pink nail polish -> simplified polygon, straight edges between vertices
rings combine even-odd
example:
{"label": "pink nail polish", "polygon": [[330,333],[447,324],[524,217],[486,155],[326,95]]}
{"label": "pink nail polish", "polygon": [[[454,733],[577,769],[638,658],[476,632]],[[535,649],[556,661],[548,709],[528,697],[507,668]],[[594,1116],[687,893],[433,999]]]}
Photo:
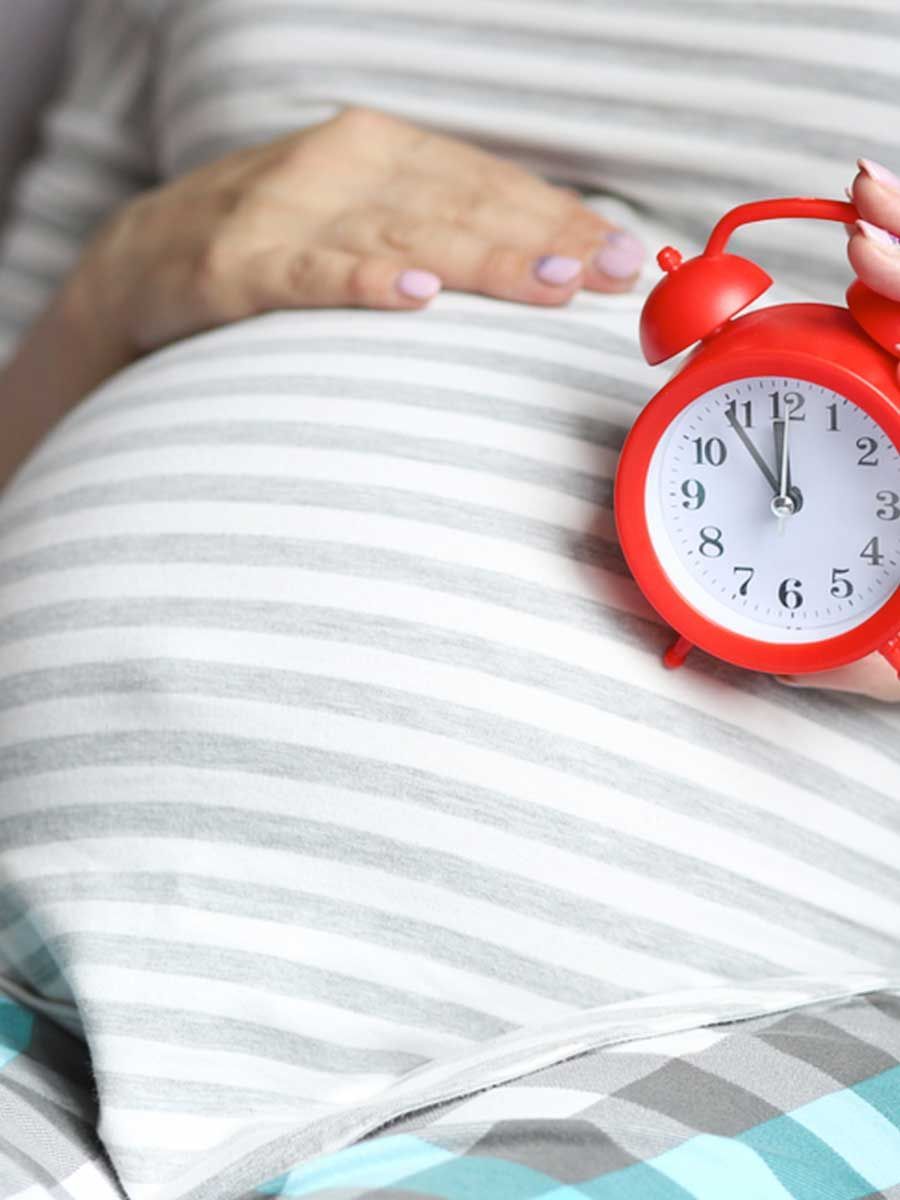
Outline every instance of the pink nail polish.
{"label": "pink nail polish", "polygon": [[900,250],[900,237],[880,227],[862,219],[858,219],[856,223],[857,228],[870,240],[880,247],[896,253]]}
{"label": "pink nail polish", "polygon": [[900,178],[886,167],[876,161],[864,158],[858,158],[857,164],[869,177],[895,191],[900,192]]}
{"label": "pink nail polish", "polygon": [[594,266],[603,273],[613,278],[626,278],[639,271],[645,257],[645,249],[642,242],[635,235],[623,230],[614,230],[608,234],[603,245],[595,254],[593,260]]}
{"label": "pink nail polish", "polygon": [[553,285],[561,285],[569,283],[582,270],[582,263],[580,259],[566,256],[554,255],[546,255],[536,260],[533,270],[535,275],[541,282]]}
{"label": "pink nail polish", "polygon": [[420,269],[407,269],[400,273],[395,281],[397,289],[406,296],[417,299],[426,299],[435,295],[442,288],[440,277],[429,271]]}

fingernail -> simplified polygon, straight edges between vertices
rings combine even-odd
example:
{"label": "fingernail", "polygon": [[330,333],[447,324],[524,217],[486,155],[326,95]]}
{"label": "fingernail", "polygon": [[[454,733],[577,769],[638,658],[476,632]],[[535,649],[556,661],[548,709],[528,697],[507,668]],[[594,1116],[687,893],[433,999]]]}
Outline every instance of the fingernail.
{"label": "fingernail", "polygon": [[863,234],[877,245],[895,252],[900,248],[900,237],[880,227],[862,219],[857,219],[856,226]]}
{"label": "fingernail", "polygon": [[398,290],[403,294],[409,297],[419,299],[431,297],[441,290],[442,283],[439,277],[430,271],[419,269],[406,269],[398,275],[395,283]]}
{"label": "fingernail", "polygon": [[876,161],[860,157],[857,161],[858,167],[876,181],[900,193],[900,178],[886,167]]}
{"label": "fingernail", "polygon": [[593,260],[595,267],[603,273],[613,278],[626,278],[639,271],[645,257],[645,249],[643,244],[635,235],[623,230],[614,230],[608,234],[603,246],[595,253]]}
{"label": "fingernail", "polygon": [[541,281],[548,284],[559,285],[569,283],[579,272],[582,268],[582,263],[580,259],[556,255],[546,255],[536,260],[533,270],[536,277]]}

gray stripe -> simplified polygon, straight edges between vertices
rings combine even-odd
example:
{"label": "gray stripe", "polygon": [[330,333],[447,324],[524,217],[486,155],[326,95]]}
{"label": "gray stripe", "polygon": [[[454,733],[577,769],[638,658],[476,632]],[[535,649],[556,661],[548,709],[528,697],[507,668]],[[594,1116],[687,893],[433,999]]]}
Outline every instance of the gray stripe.
{"label": "gray stripe", "polygon": [[[146,147],[127,140],[120,136],[101,145],[81,138],[77,142],[70,138],[67,142],[55,144],[53,148],[53,175],[61,180],[71,178],[83,180],[97,186],[102,184],[107,195],[134,187],[149,187],[158,177],[148,161]],[[147,102],[142,93],[139,98]]]}
{"label": "gray stripe", "polygon": [[[225,65],[190,83],[187,97],[168,106],[162,118],[176,124],[188,119],[192,107],[226,95],[233,105],[241,95],[258,102],[262,87],[276,100],[280,88],[283,101],[325,94],[349,104],[351,97],[377,97],[389,85],[394,98],[400,85],[411,101],[426,97],[432,104],[438,99],[462,112],[468,109],[491,114],[491,121],[503,120],[505,110],[520,116],[531,111],[564,122],[597,120],[600,112],[605,122],[614,119],[618,128],[658,134],[661,128],[675,128],[721,146],[725,127],[736,144],[797,152],[798,146],[827,160],[853,162],[859,151],[859,136],[827,128],[827,112],[822,111],[823,128],[801,127],[766,119],[749,111],[746,116],[729,111],[726,122],[713,105],[708,112],[674,103],[670,97],[657,103],[613,96],[587,97],[578,90],[530,88],[500,80],[486,82],[406,71],[399,78],[396,69],[322,67],[304,62],[300,68],[295,56],[280,63],[269,60],[254,66]],[[867,144],[878,158],[890,160],[897,152],[898,138],[884,140],[868,135]],[[180,169],[196,159],[195,142],[182,143],[176,160]],[[899,81],[890,79],[891,97],[893,101]],[[290,118],[292,105],[285,103],[284,119]],[[816,76],[826,69],[817,65]],[[761,60],[753,60],[757,72]],[[390,106],[396,111],[396,98]]]}
{"label": "gray stripe", "polygon": [[[210,806],[194,809],[142,801],[111,812],[109,806],[84,804],[9,817],[0,822],[5,845],[11,849],[65,839],[140,837],[192,837],[191,818],[196,819],[196,836],[207,842],[226,842],[241,847],[256,846],[318,858],[336,865],[342,863],[383,871],[389,863],[391,874],[441,888],[554,926],[574,930],[665,961],[688,961],[697,969],[732,979],[751,979],[777,973],[781,965],[765,956],[766,947],[739,947],[679,927],[676,938],[671,925],[629,912],[624,922],[621,908],[492,866],[484,866],[459,855],[305,817],[255,812],[250,821],[244,809]],[[306,778],[357,791],[363,778],[369,791],[421,796],[435,791],[434,803],[454,790],[425,771],[395,768],[363,758],[270,741],[190,733],[147,731],[64,737],[22,744],[7,752],[3,778],[27,774],[30,758],[41,772],[78,767],[141,762],[276,774],[281,778]],[[715,877],[734,878],[692,858],[682,857],[679,884],[704,887]],[[768,898],[774,920],[780,927],[790,920],[785,913],[785,897],[753,884],[754,908],[764,909]],[[832,923],[852,944],[851,953],[861,958],[870,930],[844,927],[838,918]],[[585,841],[580,851],[584,858],[607,861],[608,846]],[[643,874],[649,869],[647,846],[642,843],[636,859]],[[812,931],[806,914],[801,935],[812,942],[821,930]],[[738,891],[743,910],[748,908],[748,885],[744,881]],[[87,1030],[91,1028],[91,1015],[81,1007]],[[600,946],[594,969],[603,970]],[[407,787],[402,793],[395,791],[403,776]],[[716,888],[715,903],[722,903],[721,892]],[[792,896],[789,907],[800,907]]]}
{"label": "gray stripe", "polygon": [[[359,9],[340,11],[333,5],[256,2],[240,10],[232,6],[225,21],[214,11],[211,19],[178,40],[174,69],[187,77],[166,97],[165,116],[185,117],[185,108],[222,91],[223,72],[218,69],[201,73],[203,63],[190,61],[198,48],[208,52],[214,62],[216,37],[231,36],[245,27],[258,34],[266,24],[283,38],[292,51],[293,74],[272,59],[258,66],[234,61],[227,67],[236,91],[259,82],[279,86],[288,81],[296,87],[298,66],[304,86],[351,67],[339,58],[324,69],[297,56],[304,48],[303,36],[318,28],[339,38],[343,32],[373,37],[417,39],[442,59],[451,82],[452,57],[472,49],[500,51],[507,62],[511,54],[519,54],[522,77],[528,74],[529,59],[552,59],[561,64],[589,63],[600,73],[606,67],[628,66],[654,72],[659,79],[672,78],[671,95],[685,71],[687,54],[692,68],[710,78],[712,98],[716,76],[759,86],[762,72],[767,84],[831,92],[837,97],[853,96],[896,104],[898,76],[867,63],[866,71],[778,55],[780,28],[774,28],[766,53],[694,46],[689,52],[681,45],[651,38],[645,29],[630,37],[608,29],[596,34],[581,30],[571,36],[561,31],[565,20],[540,28],[516,27],[510,20],[493,22],[455,19],[421,10],[413,16]],[[522,93],[550,111],[556,97],[568,96],[594,108],[617,102],[604,96],[589,97],[544,85]],[[363,78],[389,78],[420,90],[424,81],[440,78],[435,74],[375,65]],[[651,106],[656,113],[666,110],[695,117],[696,108],[668,109],[669,102]],[[469,94],[479,83],[468,76],[459,81]],[[776,129],[779,121],[755,121],[752,126]],[[489,87],[507,91],[506,81],[490,80]],[[727,122],[743,122],[739,115],[729,110]],[[896,17],[890,27],[895,36],[900,33]],[[796,140],[803,140],[808,128],[802,127]],[[721,132],[721,114],[713,118]]]}
{"label": "gray stripe", "polygon": [[[733,801],[735,813],[724,816],[721,794],[574,737],[545,732],[518,720],[456,704],[384,686],[293,671],[159,658],[129,659],[123,664],[96,663],[44,669],[6,677],[2,707],[5,711],[55,698],[103,693],[183,693],[290,704],[364,718],[378,713],[377,720],[497,750],[544,767],[592,779],[692,815],[703,812],[709,820],[791,852],[799,860],[819,864],[835,856],[834,844],[804,829],[769,815],[761,831],[758,812]],[[747,732],[739,723],[721,720],[634,685],[625,692],[618,679],[459,633],[448,633],[412,623],[368,620],[361,614],[336,613],[302,609],[303,636],[378,648],[481,672],[656,728],[666,735],[711,747],[776,779],[786,776],[846,807],[847,776],[775,742]],[[875,873],[885,872],[881,883],[888,891],[896,881],[896,873],[845,848],[839,869],[861,886],[872,887]],[[572,836],[556,842],[575,852],[596,827],[575,825]],[[872,792],[883,820],[888,826],[895,804],[887,787],[884,793]],[[853,781],[854,790],[868,792],[866,785]]]}
{"label": "gray stripe", "polygon": [[[151,390],[156,370],[123,381],[114,394],[98,398],[66,415],[66,430],[83,429],[108,415],[172,405],[177,413],[182,400],[214,397],[257,395],[263,390],[270,396],[324,396],[393,404],[487,417],[523,427],[545,430],[620,450],[626,429],[625,422],[561,410],[535,403],[521,403],[498,394],[391,379],[357,378],[345,375],[269,373],[261,362],[259,371],[249,375],[233,374],[227,378],[179,381],[168,379]],[[154,360],[161,372],[175,364],[214,359],[218,366],[232,359],[246,369],[248,352],[264,354],[293,353],[299,357],[346,356],[355,351],[400,360],[416,359],[438,363],[459,361],[460,348],[434,346],[434,352],[420,342],[405,344],[392,339],[386,347],[359,337],[347,346],[335,345],[345,339],[325,338],[299,346],[297,339],[238,345],[234,352],[214,346],[172,358]],[[465,349],[467,365],[501,372],[514,378],[538,379],[590,393],[596,410],[598,400],[616,400],[637,409],[648,401],[652,389],[614,375],[531,358],[525,354],[503,354],[492,350],[476,351]]]}
{"label": "gray stripe", "polygon": [[[621,387],[640,388],[640,396],[627,392],[628,403],[643,404],[648,390],[620,377],[527,355],[527,350],[509,350],[496,345],[450,345],[421,338],[431,332],[430,327],[456,326],[481,332],[489,329],[523,338],[537,337],[582,347],[597,353],[610,351],[639,361],[637,325],[643,288],[625,294],[634,303],[635,336],[629,337],[587,322],[596,315],[589,307],[580,308],[577,321],[569,322],[541,315],[541,306],[533,306],[533,315],[522,311],[508,317],[500,312],[458,313],[425,309],[402,316],[406,334],[412,321],[419,336],[403,336],[393,314],[366,309],[366,319],[376,318],[384,327],[384,332],[360,331],[349,337],[320,332],[303,338],[276,333],[225,346],[207,342],[217,331],[192,335],[189,339],[171,343],[129,366],[121,377],[124,384],[133,379],[149,379],[174,363],[211,361],[218,363],[230,357],[243,358],[273,354],[294,354],[300,362],[308,354],[327,353],[338,359],[357,353],[366,356],[458,363],[464,352],[466,364],[533,378],[544,378],[595,391],[597,380],[609,380]],[[249,331],[263,317],[248,317],[236,324]],[[358,377],[324,376],[325,380],[342,379],[351,385],[359,385]],[[298,374],[291,378],[318,383],[323,376]],[[400,379],[390,385],[406,389],[423,388]],[[456,394],[460,389],[433,388],[435,394]],[[310,319],[313,310],[292,310]],[[256,376],[246,376],[248,386],[258,382]],[[120,399],[109,405],[119,411]],[[358,317],[360,310],[347,309]]]}
{"label": "gray stripe", "polygon": [[[348,1046],[249,1021],[217,1014],[206,1014],[157,1005],[100,1001],[82,995],[79,1003],[88,1035],[101,1031],[105,1037],[121,1035],[164,1044],[204,1048],[251,1055],[309,1069],[336,1073],[387,1073],[399,1075],[420,1067],[429,1061],[425,1056],[403,1051]],[[95,1067],[95,1075],[102,1096],[104,1072]]]}
{"label": "gray stripe", "polygon": [[[441,593],[471,597],[595,633],[604,625],[624,640],[661,652],[672,635],[667,629],[614,611],[605,611],[599,602],[566,594],[490,571],[447,563],[395,551],[345,544],[272,537],[169,535],[88,539],[66,543],[8,561],[0,568],[0,580],[12,582],[30,574],[106,562],[222,562],[284,567],[290,564],[359,579],[394,580]],[[845,777],[810,759],[792,755],[783,747],[752,737],[743,729],[691,712],[690,721],[698,727],[698,738],[726,748],[733,758],[753,762],[778,778],[791,768],[804,780],[805,786],[890,826],[894,807],[888,796],[855,782],[849,796]],[[680,729],[686,719],[686,711],[632,685],[631,691],[616,684],[615,712],[623,712],[625,697],[631,694],[634,716],[643,721],[651,719],[655,704],[667,703],[664,729]],[[753,686],[747,672],[705,656],[697,656],[688,668],[744,690]],[[135,598],[124,601],[124,624],[134,625],[142,609],[155,624],[167,609],[157,601],[146,604]],[[115,611],[115,603],[92,597],[86,606],[86,620],[93,628]],[[21,636],[31,621],[24,614],[0,623],[0,641]],[[795,709],[802,701],[802,695],[766,680],[772,698]],[[292,611],[297,633],[309,629],[315,610],[299,605]],[[326,617],[325,636],[334,638],[347,623],[346,612]],[[478,666],[505,652],[497,645],[478,641]],[[57,622],[78,621],[78,602],[54,607]],[[216,609],[215,599],[192,602],[200,621],[205,624]],[[425,625],[420,654],[426,658],[441,636]],[[49,629],[54,618],[44,605],[38,611],[39,631]],[[464,638],[454,633],[450,652],[458,663]],[[878,747],[885,756],[896,758],[900,751],[891,741]],[[399,645],[408,648],[411,642],[410,626],[403,624]],[[274,631],[276,608],[266,606],[266,628]],[[252,628],[258,629],[261,607],[250,605]],[[191,611],[191,601],[172,601],[173,610]],[[227,605],[227,613],[240,612],[244,606]],[[353,613],[353,625],[361,625],[362,614]],[[630,779],[634,764],[627,762],[626,777]]]}
{"label": "gray stripe", "polygon": [[[110,1108],[122,1107],[146,1112],[214,1114],[219,1118],[266,1114],[272,1117],[283,1117],[288,1105],[296,1113],[296,1102],[306,1100],[319,1102],[319,1096],[304,1096],[301,1092],[258,1088],[220,1082],[211,1083],[186,1079],[172,1079],[162,1076],[132,1075],[119,1071],[106,1071],[102,1074],[104,1104]],[[157,1149],[145,1152],[154,1155],[156,1166],[155,1183],[159,1180],[159,1155],[164,1153],[166,1173],[169,1178],[178,1178],[177,1163],[183,1158],[185,1169],[196,1164],[196,1149],[181,1156],[168,1146],[164,1151]],[[126,1173],[130,1182],[139,1178],[130,1167]],[[122,1169],[121,1155],[117,1148],[116,1164]]]}
{"label": "gray stripe", "polygon": [[[801,29],[842,29],[856,34],[900,36],[900,22],[896,14],[881,12],[857,3],[842,5],[803,5],[765,0],[753,0],[752,7],[744,6],[738,10],[742,21],[751,21],[761,26],[767,23]],[[180,44],[189,47],[192,40],[205,35],[210,26],[214,28],[217,15],[213,10],[213,20],[205,26],[196,27],[222,0],[192,0],[190,5],[180,5],[180,0],[159,0],[164,5],[160,15],[169,25],[181,18]],[[681,19],[721,21],[732,14],[719,0],[684,0],[678,7],[677,14]],[[573,14],[581,10],[593,15],[608,10],[620,16],[622,10],[622,0],[557,0],[560,16],[557,25],[564,26],[567,10]],[[276,10],[282,10],[287,18],[301,19],[311,7],[306,1],[285,0],[280,4],[259,4],[259,9],[282,21]],[[670,18],[674,15],[671,0],[630,0],[628,11],[632,13],[659,13]],[[328,11],[347,19],[358,11],[351,8],[342,13],[336,4]],[[404,20],[387,7],[379,16],[389,19]],[[469,26],[476,34],[483,27],[480,21]],[[531,0],[517,0],[521,7],[527,7]],[[461,19],[466,20],[468,15],[463,11]]]}
{"label": "gray stripe", "polygon": [[[256,880],[249,892],[244,882],[185,874],[171,875],[155,871],[146,872],[70,875],[61,873],[27,880],[27,905],[39,905],[44,902],[91,899],[145,903],[158,908],[173,904],[182,906],[187,895],[191,909],[307,927],[414,955],[422,961],[433,960],[558,1002],[580,1008],[631,998],[636,992],[609,979],[558,967],[489,941],[403,913],[398,914],[334,897],[263,884]],[[44,992],[61,978],[56,960],[41,946],[42,957],[35,953],[27,958],[28,974]],[[0,897],[11,923],[27,913],[26,899],[7,889]],[[498,1020],[490,1014],[478,1014],[478,1021]],[[500,807],[504,802],[485,793],[487,800]],[[527,806],[520,806],[528,821]]]}
{"label": "gray stripe", "polygon": [[21,189],[14,193],[12,209],[9,220],[34,227],[32,234],[42,228],[61,234],[72,241],[72,251],[73,257],[77,254],[80,244],[94,225],[107,216],[112,208],[123,198],[118,189],[115,195],[107,194],[98,194],[87,201],[83,199],[68,198],[64,207],[42,208],[38,205],[49,200],[55,202],[52,197],[44,197],[38,203],[34,188],[29,190],[26,196]]}
{"label": "gray stripe", "polygon": [[[3,1130],[24,1154],[48,1150],[47,1137],[52,1130],[52,1158],[54,1167],[69,1173],[74,1172],[85,1160],[99,1153],[100,1146],[88,1112],[82,1117],[71,1111],[72,1096],[68,1095],[69,1107],[56,1103],[14,1077],[12,1071],[8,1068],[3,1071],[0,1101],[4,1113]],[[44,1071],[25,1051],[26,1075],[43,1081]],[[27,1119],[10,1121],[10,1111],[21,1116],[27,1115]]]}
{"label": "gray stripe", "polygon": [[[413,493],[405,490],[289,478],[225,476],[166,475],[128,479],[115,484],[77,488],[16,511],[0,522],[0,537],[39,521],[98,507],[148,503],[211,502],[280,505],[292,507],[325,507],[348,512],[361,512],[432,524],[440,528],[458,530],[524,546],[577,562],[587,562],[624,575],[624,562],[617,543],[589,534],[574,542],[573,530],[534,518],[524,517],[476,504]],[[603,497],[604,508],[612,498],[608,494]]]}
{"label": "gray stripe", "polygon": [[44,269],[31,263],[26,262],[16,256],[10,255],[0,265],[3,271],[2,287],[4,291],[13,289],[23,280],[31,284],[36,284],[45,289],[54,289],[60,281],[60,271],[53,269]]}
{"label": "gray stripe", "polygon": [[[59,963],[61,973],[89,962],[245,985],[258,992],[304,998],[354,1012],[377,1015],[382,1020],[473,1039],[500,1036],[514,1027],[512,1023],[444,998],[435,998],[350,975],[256,951],[238,950],[221,945],[206,946],[169,939],[164,941],[138,936],[79,932],[51,937],[47,944]],[[180,877],[168,898],[169,904],[187,904]],[[281,923],[297,926],[297,914],[292,907],[280,912]],[[241,910],[246,917],[248,893],[256,887],[243,891]],[[29,887],[29,902],[39,903]],[[243,819],[250,824],[254,818],[248,812]],[[66,899],[73,900],[71,888],[66,890]]]}
{"label": "gray stripe", "polygon": [[[896,15],[876,11],[858,3],[841,6],[821,5],[797,5],[790,3],[771,3],[764,0],[753,0],[752,5],[742,5],[738,10],[742,20],[750,20],[761,25],[767,22],[802,29],[840,29],[857,34],[883,34],[896,37],[900,36],[900,26]],[[720,0],[679,0],[678,17],[696,20],[720,20],[729,15]],[[671,0],[629,0],[628,12],[656,12],[669,17],[673,15]],[[622,12],[621,0],[565,0],[570,6],[594,11],[608,9],[615,12]],[[527,4],[530,0],[518,0]],[[200,0],[201,5],[209,0]]]}
{"label": "gray stripe", "polygon": [[[623,930],[623,914],[617,907],[450,854],[342,826],[257,812],[250,823],[244,810],[228,808],[174,809],[174,805],[141,803],[113,813],[105,805],[72,805],[65,809],[8,817],[0,825],[8,847],[39,845],[48,840],[142,836],[185,838],[271,848],[382,871],[388,862],[393,873],[591,936],[597,936],[664,961],[689,961],[692,966],[730,979],[756,978],[777,972],[778,965],[747,947],[720,944],[679,928],[676,947],[669,924],[630,913]],[[40,758],[42,772],[107,763],[141,762],[250,771],[254,774],[302,778],[359,791],[362,778],[368,790],[419,797],[422,791],[452,796],[455,783],[419,770],[397,769],[349,755],[245,738],[209,737],[204,734],[143,732],[62,738],[18,745],[6,754],[5,779],[24,771],[32,754]],[[585,858],[604,858],[602,847],[586,844],[582,849]],[[403,779],[408,786],[404,794],[397,790]]]}
{"label": "gray stripe", "polygon": [[[18,1188],[23,1190],[30,1185],[42,1184],[47,1190],[47,1195],[52,1196],[58,1180],[58,1173],[55,1168],[53,1174],[39,1161],[31,1155],[21,1150],[0,1132],[0,1166],[5,1170],[9,1169],[9,1174],[0,1176],[0,1183],[9,1177]],[[41,1156],[45,1161],[48,1156],[46,1144],[42,1144],[39,1148],[45,1152]]]}
{"label": "gray stripe", "polygon": [[[479,473],[482,477],[491,475],[532,484],[590,501],[608,494],[609,478],[601,473],[571,468],[483,445],[460,443],[444,438],[404,435],[394,431],[277,420],[256,421],[222,420],[161,428],[126,431],[77,446],[53,456],[42,456],[28,476],[29,483],[69,466],[81,465],[120,453],[155,450],[176,446],[293,446],[389,456],[394,459],[462,467]],[[0,578],[13,579],[19,559],[0,563]],[[78,544],[86,549],[91,543],[90,539]],[[52,547],[34,554],[54,553]]]}
{"label": "gray stripe", "polygon": [[[347,612],[315,605],[292,605],[269,600],[217,599],[210,595],[198,600],[185,595],[160,598],[93,596],[88,600],[67,600],[30,608],[0,618],[0,645],[68,630],[114,628],[144,625],[196,626],[201,629],[244,630],[254,632],[328,637],[332,641],[347,637]],[[690,661],[683,670],[713,675],[718,685],[735,686],[746,695],[762,697],[768,702],[802,713],[805,719],[819,721],[822,727],[889,756],[895,739],[893,728],[877,718],[882,706],[866,697],[813,690],[789,691],[764,674],[744,672],[704,656]],[[479,665],[503,652],[502,646],[457,632],[451,645],[435,626],[420,625],[405,619],[355,612],[353,616],[353,641],[407,653],[413,646],[420,657],[449,662],[476,661]],[[611,632],[629,646],[663,650],[672,637],[653,620],[606,606],[599,601],[576,622],[580,628],[595,632]],[[549,656],[540,678],[551,679],[555,660]]]}

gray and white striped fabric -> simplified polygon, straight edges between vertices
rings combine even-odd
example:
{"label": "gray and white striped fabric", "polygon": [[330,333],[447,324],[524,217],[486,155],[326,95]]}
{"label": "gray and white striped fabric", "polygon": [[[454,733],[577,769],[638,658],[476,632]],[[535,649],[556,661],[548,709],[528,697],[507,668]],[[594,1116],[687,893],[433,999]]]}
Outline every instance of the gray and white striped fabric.
{"label": "gray and white striped fabric", "polygon": [[[760,981],[795,978],[798,998],[817,996],[811,978],[896,977],[900,963],[900,713],[863,697],[795,691],[696,654],[675,674],[658,664],[668,637],[628,576],[615,540],[609,493],[618,449],[636,412],[663,380],[637,352],[636,317],[657,270],[650,265],[632,295],[583,295],[553,311],[446,292],[422,312],[325,311],[269,314],[169,346],[107,381],[53,430],[2,495],[0,520],[0,989],[87,1042],[98,1103],[98,1133],[128,1197],[178,1197],[276,1135],[331,1121],[352,1132],[355,1113],[433,1081],[436,1100],[457,1067],[509,1036],[535,1040],[608,1004],[686,994],[724,988],[717,1016],[784,1006]],[[89,0],[43,156],[22,176],[0,276],[9,347],[104,211],[150,180],[329,114],[345,103],[370,103],[471,138],[584,190],[598,210],[643,235],[653,251],[670,239],[690,253],[725,207],[759,195],[840,192],[858,153],[895,159],[898,20],[887,5],[735,4],[630,4],[459,1],[443,16],[410,2],[272,3],[202,0],[167,5],[155,19],[105,0]],[[783,277],[766,304],[843,286],[841,228],[790,234],[748,229],[744,244]]]}

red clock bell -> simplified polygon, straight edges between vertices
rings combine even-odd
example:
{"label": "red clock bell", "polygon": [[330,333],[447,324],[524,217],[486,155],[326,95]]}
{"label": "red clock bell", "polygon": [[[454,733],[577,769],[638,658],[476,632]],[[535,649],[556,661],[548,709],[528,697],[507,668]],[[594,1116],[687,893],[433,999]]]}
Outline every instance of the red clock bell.
{"label": "red clock bell", "polygon": [[656,258],[665,273],[644,303],[640,326],[641,347],[649,364],[661,363],[699,341],[677,372],[646,405],[625,440],[616,475],[614,498],[616,524],[625,559],[643,594],[678,635],[663,658],[667,666],[678,666],[693,645],[740,667],[780,674],[807,673],[839,667],[878,650],[900,671],[900,390],[896,371],[900,347],[900,305],[876,294],[857,279],[846,292],[847,307],[815,303],[781,304],[735,316],[769,287],[773,280],[752,261],[724,252],[729,235],[741,224],[773,218],[808,217],[852,224],[858,214],[850,203],[812,198],[784,198],[745,204],[727,213],[715,227],[702,254],[685,262],[673,247],[664,247]]}

